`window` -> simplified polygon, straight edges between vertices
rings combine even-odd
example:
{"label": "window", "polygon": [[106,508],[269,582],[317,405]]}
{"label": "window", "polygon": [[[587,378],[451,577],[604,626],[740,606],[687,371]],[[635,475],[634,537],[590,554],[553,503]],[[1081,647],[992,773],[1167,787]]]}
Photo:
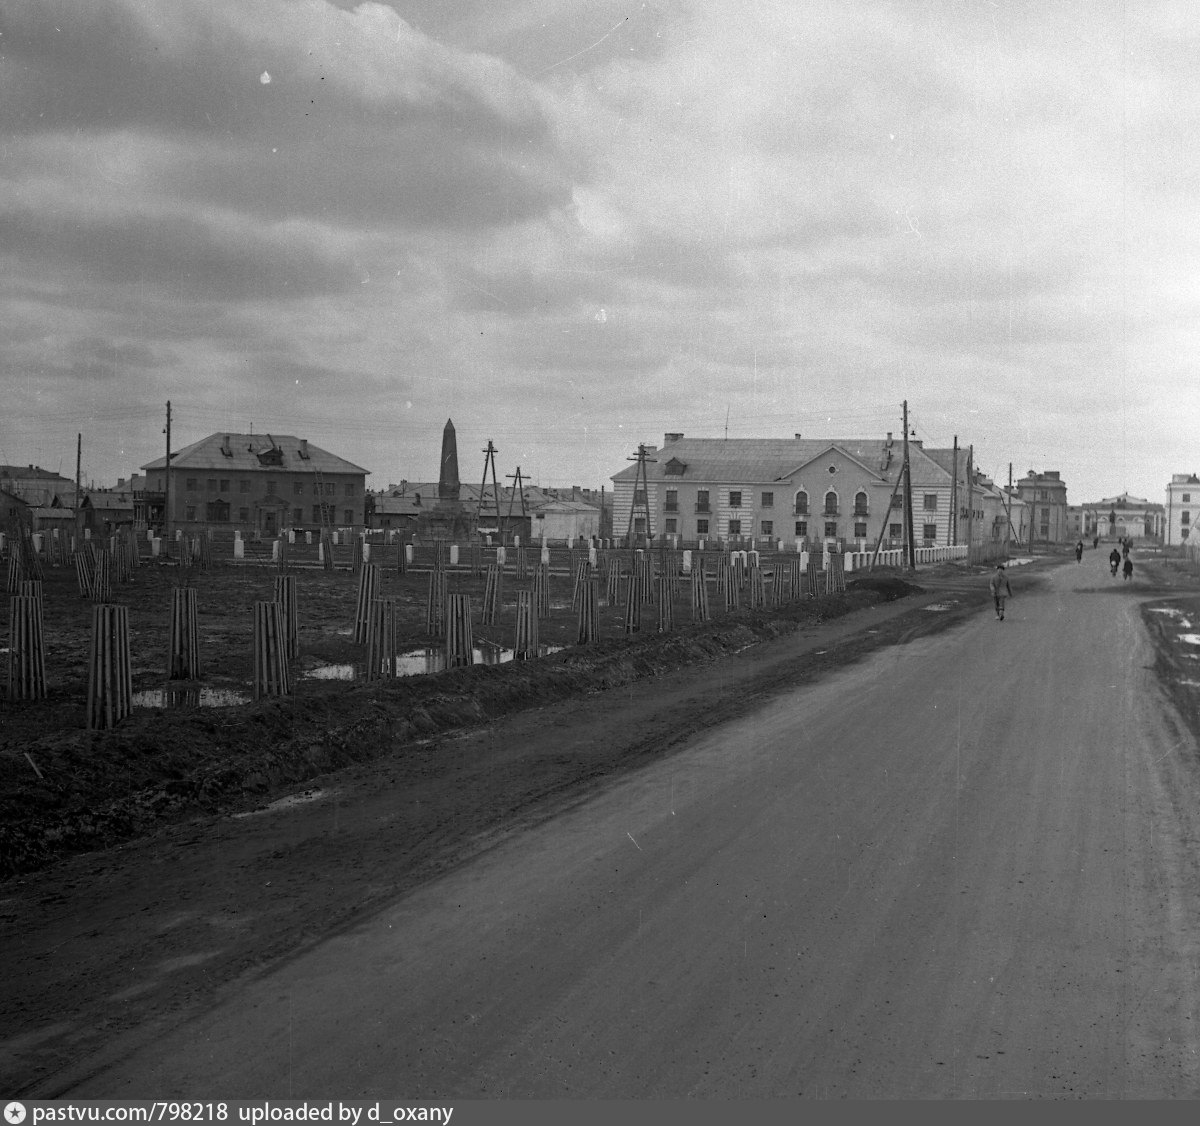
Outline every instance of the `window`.
{"label": "window", "polygon": [[1181,523],[1184,525],[1188,525],[1190,522],[1190,513],[1186,510],[1181,512]]}
{"label": "window", "polygon": [[868,498],[865,491],[860,491],[855,495],[854,504],[854,514],[857,516],[864,516],[868,514]]}
{"label": "window", "polygon": [[902,525],[898,523],[893,523],[889,525],[888,536],[894,540],[899,540],[903,538],[903,534]]}
{"label": "window", "polygon": [[1183,493],[1181,499],[1183,503],[1190,503],[1190,493]]}
{"label": "window", "polygon": [[185,511],[185,519],[188,521],[194,521],[196,518],[196,506],[186,506]]}
{"label": "window", "polygon": [[678,512],[678,489],[667,489],[665,492],[665,512]]}
{"label": "window", "polygon": [[243,507],[239,509],[239,514],[238,518],[241,523],[249,523],[249,508]]}
{"label": "window", "polygon": [[769,520],[763,520],[761,523],[761,534],[768,537],[773,535],[773,521]]}
{"label": "window", "polygon": [[800,490],[795,495],[795,514],[800,515],[807,515],[809,510],[808,503],[808,495],[806,491]]}
{"label": "window", "polygon": [[[709,490],[697,490],[696,505],[696,513],[706,513],[710,511],[709,498]],[[705,521],[706,526],[708,521]]]}
{"label": "window", "polygon": [[312,505],[312,523],[317,524],[322,523],[322,507],[320,504]]}
{"label": "window", "polygon": [[938,510],[938,498],[937,494],[924,494],[923,501],[923,510],[929,512]]}
{"label": "window", "polygon": [[673,518],[666,518],[664,521],[664,529],[667,534],[677,534],[677,519]]}
{"label": "window", "polygon": [[303,509],[300,507],[296,507],[292,509],[292,520],[293,524],[298,525],[303,523]]}
{"label": "window", "polygon": [[856,522],[854,526],[854,537],[857,539],[865,539],[867,536],[867,524],[864,522]]}
{"label": "window", "polygon": [[898,492],[892,496],[890,504],[891,509],[903,509],[903,496]]}
{"label": "window", "polygon": [[706,519],[697,519],[697,536],[707,536],[709,533],[709,521]]}
{"label": "window", "polygon": [[741,491],[731,491],[729,495],[729,506],[732,508],[737,508],[741,507],[742,499],[742,495]]}
{"label": "window", "polygon": [[923,525],[923,537],[927,545],[931,544],[936,541],[937,533],[937,525],[928,523]]}
{"label": "window", "polygon": [[837,515],[839,511],[838,506],[838,498],[836,492],[831,490],[825,494],[824,503],[824,515]]}
{"label": "window", "polygon": [[268,496],[272,496],[276,495],[276,491],[277,483],[275,479],[268,478],[266,481],[266,493]]}
{"label": "window", "polygon": [[251,481],[248,479],[239,479],[239,492],[244,493],[249,493],[251,490]]}
{"label": "window", "polygon": [[228,522],[230,517],[230,508],[229,503],[221,500],[216,500],[207,503],[206,508],[206,520],[209,522]]}
{"label": "window", "polygon": [[335,484],[332,482],[324,482],[324,495],[333,495],[335,492]]}
{"label": "window", "polygon": [[355,484],[352,482],[346,482],[344,491],[346,496],[355,496]]}
{"label": "window", "polygon": [[348,525],[352,525],[354,522],[354,512],[350,509],[344,509],[344,522]]}
{"label": "window", "polygon": [[802,537],[806,537],[808,533],[808,525],[807,521],[795,521],[795,536],[799,538]]}
{"label": "window", "polygon": [[301,479],[297,479],[293,481],[293,495],[303,495],[305,488],[305,482]]}
{"label": "window", "polygon": [[229,479],[220,479],[219,490],[222,493],[228,493],[230,490],[230,483]]}
{"label": "window", "polygon": [[826,538],[836,538],[838,534],[838,526],[837,522],[826,522],[824,526],[824,534]]}
{"label": "window", "polygon": [[741,536],[741,523],[740,519],[730,519],[728,523],[728,534],[731,536]]}
{"label": "window", "polygon": [[761,507],[766,508],[773,507],[774,501],[774,496],[773,492],[763,492],[761,495]]}
{"label": "window", "polygon": [[1044,522],[1048,522],[1050,518],[1050,508],[1041,508],[1041,520]]}
{"label": "window", "polygon": [[187,478],[186,480],[185,487],[187,491],[197,491],[198,487],[198,478]]}
{"label": "window", "polygon": [[665,470],[665,475],[672,476],[680,476],[684,475],[687,465],[676,458],[672,458],[666,463]]}
{"label": "window", "polygon": [[647,506],[647,495],[645,489],[635,489],[634,498],[633,502],[635,506]]}
{"label": "window", "polygon": [[218,483],[217,479],[206,479],[206,485],[207,491],[214,493],[218,491]]}

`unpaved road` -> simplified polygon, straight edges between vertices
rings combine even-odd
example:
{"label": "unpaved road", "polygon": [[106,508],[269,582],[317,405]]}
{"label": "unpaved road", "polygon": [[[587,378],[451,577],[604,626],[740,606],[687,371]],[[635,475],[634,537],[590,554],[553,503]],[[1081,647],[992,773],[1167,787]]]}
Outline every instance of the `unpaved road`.
{"label": "unpaved road", "polygon": [[129,1054],[115,1041],[102,1065],[65,1094],[81,1097],[595,1098],[600,1097],[1195,1097],[1200,1094],[1200,871],[1200,780],[1195,747],[1158,690],[1135,600],[1117,595],[1099,557],[1049,572],[1039,593],[1020,588],[1004,624],[982,611],[947,632],[883,650],[800,691],[786,691],[551,820],[532,828],[253,981],[241,981],[217,1007]]}

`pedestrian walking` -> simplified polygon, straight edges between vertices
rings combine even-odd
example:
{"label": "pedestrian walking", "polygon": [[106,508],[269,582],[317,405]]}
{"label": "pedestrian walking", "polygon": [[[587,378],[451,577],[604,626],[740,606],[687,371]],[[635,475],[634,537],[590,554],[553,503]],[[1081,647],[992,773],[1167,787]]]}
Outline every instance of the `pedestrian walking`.
{"label": "pedestrian walking", "polygon": [[1123,580],[1130,580],[1132,576],[1134,566],[1132,559],[1128,556],[1126,556],[1123,565]]}
{"label": "pedestrian walking", "polygon": [[1011,597],[1012,593],[1004,564],[1000,562],[989,580],[989,588],[993,597],[997,620],[1004,620],[1006,598]]}
{"label": "pedestrian walking", "polygon": [[1082,540],[1079,540],[1076,545],[1075,550],[1075,554],[1077,562],[1081,562],[1084,546]]}
{"label": "pedestrian walking", "polygon": [[1110,571],[1111,575],[1115,577],[1121,564],[1121,554],[1115,546],[1109,554]]}

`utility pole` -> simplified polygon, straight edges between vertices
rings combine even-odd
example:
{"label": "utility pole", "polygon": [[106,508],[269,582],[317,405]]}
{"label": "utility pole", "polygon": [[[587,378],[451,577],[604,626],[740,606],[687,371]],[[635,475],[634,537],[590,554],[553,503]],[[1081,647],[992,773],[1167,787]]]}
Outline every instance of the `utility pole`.
{"label": "utility pole", "polygon": [[905,559],[908,569],[915,570],[915,539],[912,503],[911,472],[911,464],[910,460],[907,400],[902,405],[903,442],[904,508]]}
{"label": "utility pole", "polygon": [[958,441],[956,434],[953,443],[952,472],[950,546],[957,546],[958,513],[957,476],[958,454]]}
{"label": "utility pole", "polygon": [[166,423],[165,427],[166,443],[166,457],[164,481],[164,521],[163,534],[165,555],[170,556],[170,490],[171,426],[172,420],[171,403],[167,400],[166,407]]}
{"label": "utility pole", "polygon": [[[514,474],[506,475],[506,479],[514,480],[508,508],[508,519],[511,525],[514,501],[519,497],[521,504],[521,518],[523,522],[527,516],[524,492],[524,482],[519,464]],[[499,519],[499,498],[496,505]],[[532,528],[529,535],[532,539]]]}
{"label": "utility pole", "polygon": [[495,504],[499,543],[504,544],[504,520],[500,505],[500,494],[496,476],[495,461],[495,455],[497,451],[489,437],[487,448],[483,450],[485,457],[482,482],[477,510],[477,529],[483,521],[489,466],[491,471],[493,493]]}
{"label": "utility pole", "polygon": [[626,459],[637,462],[637,467],[627,533],[627,544],[631,549],[635,546],[633,540],[634,523],[639,504],[639,483],[641,487],[641,507],[645,515],[646,533],[648,540],[652,542],[653,536],[651,517],[648,502],[648,482],[646,472],[646,463],[656,463],[656,459],[648,458],[645,444],[639,444],[637,454]]}
{"label": "utility pole", "polygon": [[77,454],[75,483],[76,487],[75,502],[75,532],[77,544],[82,541],[81,474],[81,460],[82,438],[81,433],[77,433]]}
{"label": "utility pole", "polygon": [[1005,536],[1007,548],[1010,535],[1019,544],[1020,540],[1019,535],[1013,527],[1011,515],[1012,505],[1012,462],[1008,463],[1008,487],[1006,497],[1006,506],[1007,526]]}
{"label": "utility pole", "polygon": [[973,530],[974,514],[973,503],[974,485],[973,478],[974,474],[973,463],[973,444],[968,446],[967,465],[967,500],[968,504],[967,533],[968,559],[974,542],[973,537]]}

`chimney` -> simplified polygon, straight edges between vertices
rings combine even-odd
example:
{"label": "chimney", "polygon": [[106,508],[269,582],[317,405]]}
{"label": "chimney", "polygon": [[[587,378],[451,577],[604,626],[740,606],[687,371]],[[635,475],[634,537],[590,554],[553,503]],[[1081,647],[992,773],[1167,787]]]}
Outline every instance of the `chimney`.
{"label": "chimney", "polygon": [[684,435],[682,432],[667,432],[664,436],[664,446],[683,439]]}
{"label": "chimney", "polygon": [[800,440],[802,438],[802,434],[799,432],[795,432],[793,437],[797,440]]}
{"label": "chimney", "polygon": [[893,432],[890,431],[886,433],[886,445],[890,447],[893,443]]}
{"label": "chimney", "polygon": [[309,457],[308,448],[308,442],[307,438],[301,438],[299,446],[299,453],[301,457],[306,459]]}

